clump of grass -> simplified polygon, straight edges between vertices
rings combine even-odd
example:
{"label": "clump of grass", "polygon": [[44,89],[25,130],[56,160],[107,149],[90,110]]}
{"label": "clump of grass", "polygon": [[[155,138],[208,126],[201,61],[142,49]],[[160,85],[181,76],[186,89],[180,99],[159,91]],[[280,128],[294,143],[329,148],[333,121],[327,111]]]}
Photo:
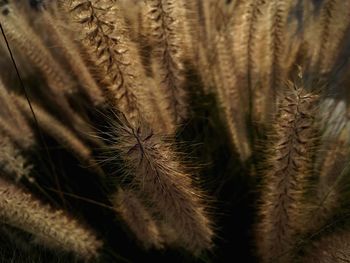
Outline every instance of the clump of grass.
{"label": "clump of grass", "polygon": [[[0,46],[0,187],[1,222],[0,230],[11,243],[3,248],[4,260],[9,258],[8,248],[18,243],[16,260],[29,254],[37,261],[60,256],[60,251],[69,252],[72,257],[64,255],[61,260],[103,262],[167,260],[186,262],[218,262],[229,256],[243,262],[305,262],[350,260],[347,254],[349,163],[348,80],[350,1],[327,0],[321,1],[260,0],[238,1],[217,0],[197,1],[153,0],[137,1],[115,0],[70,0],[48,1],[0,0],[0,20],[3,37]],[[82,215],[73,220],[72,213]],[[80,222],[87,222],[93,230]]]}

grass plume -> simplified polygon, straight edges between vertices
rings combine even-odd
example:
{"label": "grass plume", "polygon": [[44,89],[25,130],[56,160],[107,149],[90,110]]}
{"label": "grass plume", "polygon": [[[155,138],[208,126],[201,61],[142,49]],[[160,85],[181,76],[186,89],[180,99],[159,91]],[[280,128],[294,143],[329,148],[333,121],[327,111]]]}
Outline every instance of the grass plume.
{"label": "grass plume", "polygon": [[115,127],[115,131],[117,136],[113,148],[118,152],[125,163],[125,170],[126,176],[131,177],[131,183],[149,198],[152,205],[165,221],[173,227],[179,237],[182,241],[185,248],[195,253],[198,253],[205,249],[209,249],[212,244],[213,233],[211,227],[211,223],[206,214],[204,205],[201,199],[201,195],[194,187],[190,176],[184,169],[172,147],[160,137],[153,133],[151,129],[146,129],[142,126],[132,127],[126,120],[122,122],[120,127]]}
{"label": "grass plume", "polygon": [[281,98],[278,107],[278,112],[273,126],[274,134],[270,139],[271,146],[266,166],[266,171],[263,175],[264,184],[262,192],[260,212],[261,220],[258,226],[258,245],[261,256],[264,262],[289,262],[287,252],[293,247],[300,222],[304,208],[305,200],[304,199],[307,193],[312,175],[312,163],[317,136],[317,129],[315,117],[315,113],[317,105],[318,96],[305,90],[301,83],[293,83],[289,82]]}
{"label": "grass plume", "polygon": [[72,251],[83,258],[87,259],[96,256],[102,244],[92,231],[80,225],[76,220],[72,219],[61,211],[55,211],[44,205],[29,194],[24,191],[20,188],[2,179],[0,189],[0,198],[1,212],[0,214],[2,221],[14,227],[16,227],[32,234],[43,244],[50,246],[57,247],[62,250],[67,251]]}

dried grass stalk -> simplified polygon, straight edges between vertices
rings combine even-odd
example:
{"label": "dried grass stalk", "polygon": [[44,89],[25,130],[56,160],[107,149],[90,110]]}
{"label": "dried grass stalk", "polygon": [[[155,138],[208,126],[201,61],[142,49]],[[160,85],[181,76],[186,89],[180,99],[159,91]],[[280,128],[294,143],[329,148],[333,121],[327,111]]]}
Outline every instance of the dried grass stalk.
{"label": "dried grass stalk", "polygon": [[146,195],[153,205],[155,210],[159,213],[170,226],[174,228],[184,247],[196,254],[206,249],[210,249],[212,245],[213,232],[210,221],[206,214],[201,195],[193,186],[189,175],[184,169],[172,147],[149,129],[146,129],[142,126],[133,127],[124,120],[122,120],[121,125],[114,128],[117,135],[116,141],[113,147],[125,162],[125,175],[132,179],[132,183]]}
{"label": "dried grass stalk", "polygon": [[34,137],[32,131],[27,122],[22,114],[16,106],[12,98],[8,92],[4,84],[0,78],[0,101],[1,105],[0,112],[0,131],[8,136],[11,140],[15,141],[18,146],[24,149],[28,148],[34,144]]}
{"label": "dried grass stalk", "polygon": [[251,91],[252,115],[252,119],[254,123],[265,124],[269,122],[271,115],[271,108],[274,104],[274,92],[271,88],[271,80],[272,76],[270,71],[273,57],[271,46],[271,21],[269,13],[269,2],[262,2],[258,9],[257,15],[252,22],[250,30],[251,35],[248,44],[248,62],[249,66],[248,77]]}
{"label": "dried grass stalk", "polygon": [[319,16],[316,22],[314,27],[313,33],[314,35],[316,30],[316,36],[318,36],[318,40],[314,39],[319,46],[316,48],[315,52],[316,56],[314,62],[315,70],[322,74],[329,73],[334,65],[335,60],[338,49],[345,35],[350,22],[350,1],[331,0],[327,0],[323,1]]}
{"label": "dried grass stalk", "polygon": [[82,57],[74,42],[70,39],[60,24],[64,22],[54,17],[47,11],[43,11],[41,15],[42,22],[45,26],[44,30],[49,34],[51,39],[58,45],[64,57],[69,64],[73,72],[79,81],[79,85],[82,89],[88,96],[92,102],[96,105],[100,105],[104,102],[104,98],[101,89],[93,78]]}
{"label": "dried grass stalk", "polygon": [[286,31],[288,19],[292,5],[295,4],[294,1],[288,0],[272,0],[269,7],[270,9],[269,13],[272,20],[271,25],[270,31],[271,37],[272,61],[272,65],[271,74],[272,75],[271,88],[276,91],[280,85],[282,80],[286,77],[285,74],[283,56],[286,50],[287,45],[283,39],[287,36]]}
{"label": "dried grass stalk", "polygon": [[[248,64],[251,68],[249,70],[249,80],[252,91],[252,103],[253,111],[252,113],[253,121],[262,124],[268,124],[276,110],[276,93],[281,87],[282,81],[288,77],[287,74],[289,70],[286,66],[285,59],[290,51],[289,43],[285,41],[288,35],[289,25],[290,13],[295,1],[274,0],[272,1],[259,1],[253,6],[254,18],[250,33],[254,33],[251,38],[248,44],[249,51]],[[286,65],[290,66],[291,62]]]}
{"label": "dried grass stalk", "polygon": [[55,93],[61,97],[63,93],[71,94],[76,89],[75,85],[70,77],[56,61],[43,42],[29,25],[20,11],[16,9],[14,5],[9,5],[9,13],[5,16],[0,16],[0,21],[8,39],[9,39],[11,46],[15,46],[18,51],[26,57],[26,59],[30,61],[42,72],[45,79],[52,90]]}
{"label": "dried grass stalk", "polygon": [[250,67],[254,66],[252,59],[252,50],[254,47],[254,41],[258,19],[261,14],[260,7],[265,4],[265,0],[249,0],[243,2],[239,4],[236,9],[234,15],[236,17],[233,21],[233,27],[231,32],[233,40],[233,45],[232,49],[235,60],[235,66],[239,75],[247,75],[250,69]]}
{"label": "dried grass stalk", "polygon": [[172,118],[172,122],[178,125],[182,123],[187,116],[188,107],[187,103],[187,93],[185,89],[185,84],[184,67],[183,62],[185,58],[183,53],[184,43],[182,42],[181,25],[179,18],[181,15],[181,9],[177,1],[167,0],[149,0],[147,1],[149,9],[148,17],[152,28],[153,36],[155,45],[153,49],[154,68],[154,72],[156,72],[156,77],[163,99],[164,110],[168,110],[170,113]]}
{"label": "dried grass stalk", "polygon": [[146,111],[144,113],[144,117],[154,130],[156,132],[162,134],[167,134],[172,135],[176,130],[176,125],[171,121],[171,117],[170,112],[163,108],[164,105],[159,87],[156,82],[153,78],[146,78],[144,82],[146,86],[150,87],[150,90],[144,94],[143,99],[146,103],[144,103]]}
{"label": "dried grass stalk", "polygon": [[224,110],[226,123],[229,129],[233,145],[239,154],[242,161],[246,161],[250,157],[251,151],[248,139],[248,134],[245,121],[246,119],[246,115],[244,111],[242,111],[243,108],[241,100],[241,91],[233,63],[233,59],[230,53],[230,48],[224,35],[218,35],[218,38],[216,42],[216,46],[217,58],[215,66],[216,66],[216,74],[215,74],[218,99]]}
{"label": "dried grass stalk", "polygon": [[269,155],[266,162],[266,171],[263,175],[264,184],[262,190],[262,194],[260,210],[260,222],[258,225],[258,245],[259,253],[263,262],[290,262],[290,253],[295,241],[297,231],[302,223],[303,215],[306,201],[304,199],[309,189],[316,144],[317,132],[317,128],[315,124],[315,116],[318,96],[308,92],[304,88],[300,83],[293,83],[289,82],[284,95],[280,97],[279,110],[277,116],[274,122],[274,129],[275,135],[270,137],[271,145],[269,149]]}
{"label": "dried grass stalk", "polygon": [[[92,156],[92,152],[90,148],[82,141],[67,127],[43,109],[36,105],[37,104],[32,103],[32,107],[40,129],[41,129],[54,138],[58,142],[63,146],[74,154],[82,164],[86,165],[90,168],[100,173],[101,172],[95,161]],[[27,118],[34,121],[33,117],[32,112],[26,100],[22,97],[13,95],[14,100],[16,104]]]}
{"label": "dried grass stalk", "polygon": [[91,132],[85,121],[78,116],[71,106],[67,99],[68,95],[76,91],[77,86],[70,76],[61,66],[53,56],[42,40],[25,19],[24,15],[12,5],[9,8],[9,14],[3,17],[0,17],[1,22],[7,37],[9,39],[10,45],[15,47],[17,52],[15,53],[22,55],[25,59],[25,61],[31,61],[42,73],[49,87],[47,90],[44,85],[43,93],[48,95],[51,100],[59,109],[72,123],[76,131],[83,131],[84,134]]}
{"label": "dried grass stalk", "polygon": [[158,226],[152,216],[147,209],[143,204],[134,191],[130,189],[124,189],[119,188],[117,194],[112,198],[112,202],[115,208],[119,213],[122,218],[127,224],[136,237],[143,245],[147,249],[154,247],[158,249],[163,248],[163,241],[159,231]]}
{"label": "dried grass stalk", "polygon": [[142,111],[140,95],[141,90],[140,83],[143,79],[142,74],[143,72],[141,62],[138,55],[136,46],[130,41],[120,9],[115,1],[111,0],[104,0],[100,1],[94,0],[74,0],[69,4],[64,1],[61,2],[64,12],[70,13],[74,21],[74,25],[81,40],[89,54],[95,58],[99,67],[99,76],[104,84],[108,97],[115,107],[122,111],[131,121],[136,122]]}
{"label": "dried grass stalk", "polygon": [[20,229],[32,234],[44,245],[51,246],[63,251],[72,252],[85,259],[89,259],[98,255],[98,250],[101,248],[102,244],[97,238],[93,231],[83,226],[77,221],[62,211],[55,211],[46,206],[29,194],[25,193],[22,189],[15,185],[11,184],[0,178],[0,213],[1,221],[12,226]]}

